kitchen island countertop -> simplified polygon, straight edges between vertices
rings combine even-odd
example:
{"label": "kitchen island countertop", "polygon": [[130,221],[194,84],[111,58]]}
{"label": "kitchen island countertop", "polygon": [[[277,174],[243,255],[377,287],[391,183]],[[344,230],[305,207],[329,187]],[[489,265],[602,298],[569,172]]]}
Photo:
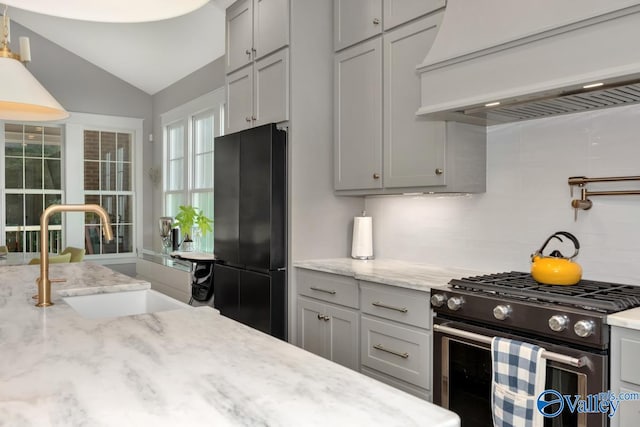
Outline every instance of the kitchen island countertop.
{"label": "kitchen island countertop", "polygon": [[488,273],[459,268],[442,267],[433,265],[388,259],[358,260],[350,258],[333,258],[329,259],[303,260],[294,262],[295,267],[349,276],[359,280],[369,281],[394,286],[427,291],[431,289],[446,286],[451,279],[487,274]]}
{"label": "kitchen island countertop", "polygon": [[214,425],[218,426],[399,425],[459,426],[459,418],[453,413],[219,315],[208,306],[109,319],[86,319],[79,316],[62,300],[61,296],[148,288],[148,283],[136,280],[91,263],[51,265],[51,277],[66,277],[68,282],[52,284],[52,307],[36,308],[31,297],[36,290],[35,282],[39,266],[2,267],[0,274],[0,426],[141,426]]}
{"label": "kitchen island countertop", "polygon": [[631,309],[616,313],[608,315],[607,318],[607,323],[612,326],[617,326],[635,330],[640,330],[640,307],[636,307]]}

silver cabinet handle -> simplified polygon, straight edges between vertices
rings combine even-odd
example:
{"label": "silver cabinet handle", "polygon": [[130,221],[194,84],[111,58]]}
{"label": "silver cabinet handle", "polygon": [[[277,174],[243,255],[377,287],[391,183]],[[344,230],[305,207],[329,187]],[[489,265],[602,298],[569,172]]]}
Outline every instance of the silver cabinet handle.
{"label": "silver cabinet handle", "polygon": [[245,52],[245,54],[249,56],[249,59],[251,59],[251,57],[252,51],[250,49],[246,49]]}
{"label": "silver cabinet handle", "polygon": [[438,175],[442,175],[444,173],[443,169],[439,168],[436,168],[435,170],[435,174]]}
{"label": "silver cabinet handle", "polygon": [[245,121],[247,122],[251,122],[251,117],[247,116],[246,118],[245,116]]}
{"label": "silver cabinet handle", "polygon": [[380,178],[380,174],[379,173],[375,173],[372,175],[374,180],[375,178],[376,180]]}
{"label": "silver cabinet handle", "polygon": [[333,295],[337,294],[336,293],[336,291],[332,290],[328,290],[311,286],[310,289],[316,291],[325,293]]}
{"label": "silver cabinet handle", "polygon": [[372,305],[378,307],[396,311],[404,313],[408,313],[408,309],[405,307],[397,307],[385,304],[381,302],[372,302]]}
{"label": "silver cabinet handle", "polygon": [[319,314],[317,316],[318,320],[322,320],[327,321],[330,319],[328,316]]}
{"label": "silver cabinet handle", "polygon": [[386,349],[385,347],[380,344],[377,344],[373,345],[374,350],[375,349],[389,353],[402,358],[405,359],[409,358],[409,354],[405,352],[403,353],[398,352],[390,349]]}
{"label": "silver cabinet handle", "polygon": [[376,25],[380,24],[380,19],[378,18],[374,18],[373,20],[373,24]]}

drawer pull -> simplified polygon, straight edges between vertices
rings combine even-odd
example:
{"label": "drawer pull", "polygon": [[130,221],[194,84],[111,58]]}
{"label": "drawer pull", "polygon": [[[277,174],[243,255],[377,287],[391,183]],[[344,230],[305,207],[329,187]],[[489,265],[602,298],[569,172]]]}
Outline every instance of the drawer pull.
{"label": "drawer pull", "polygon": [[387,349],[383,346],[380,344],[376,344],[372,346],[375,349],[389,353],[405,359],[409,358],[409,354],[405,352],[403,353],[398,352],[393,350]]}
{"label": "drawer pull", "polygon": [[332,290],[328,290],[311,286],[310,289],[316,291],[325,293],[333,295],[337,294],[336,293],[336,291]]}
{"label": "drawer pull", "polygon": [[372,305],[377,307],[398,311],[403,313],[407,313],[408,309],[405,307],[398,307],[392,306],[379,302],[372,302]]}
{"label": "drawer pull", "polygon": [[326,321],[330,320],[330,317],[329,317],[325,315],[317,314],[317,316],[318,320],[322,320]]}

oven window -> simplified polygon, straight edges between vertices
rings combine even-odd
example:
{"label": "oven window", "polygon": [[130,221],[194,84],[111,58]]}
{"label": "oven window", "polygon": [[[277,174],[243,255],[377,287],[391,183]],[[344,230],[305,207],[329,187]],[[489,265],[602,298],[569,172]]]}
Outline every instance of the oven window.
{"label": "oven window", "polygon": [[[449,409],[461,416],[461,427],[491,427],[493,423],[491,400],[492,363],[489,349],[454,340],[448,340],[449,355],[448,359],[449,369],[449,391],[448,395]],[[578,374],[548,365],[546,371],[546,379],[545,388],[556,390],[563,394],[580,394],[580,388]],[[565,427],[578,426],[578,415],[565,410],[559,416],[552,418],[545,418],[544,427]]]}
{"label": "oven window", "polygon": [[486,349],[455,341],[449,340],[449,409],[458,414],[461,419],[461,427],[483,427],[492,426],[491,393],[491,380],[492,376],[491,353]]}

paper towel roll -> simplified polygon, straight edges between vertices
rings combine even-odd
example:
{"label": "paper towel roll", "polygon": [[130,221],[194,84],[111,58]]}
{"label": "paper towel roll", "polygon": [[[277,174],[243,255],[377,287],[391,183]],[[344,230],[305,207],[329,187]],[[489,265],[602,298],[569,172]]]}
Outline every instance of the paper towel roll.
{"label": "paper towel roll", "polygon": [[354,217],[352,248],[352,258],[361,259],[373,259],[372,232],[372,217],[362,216]]}

